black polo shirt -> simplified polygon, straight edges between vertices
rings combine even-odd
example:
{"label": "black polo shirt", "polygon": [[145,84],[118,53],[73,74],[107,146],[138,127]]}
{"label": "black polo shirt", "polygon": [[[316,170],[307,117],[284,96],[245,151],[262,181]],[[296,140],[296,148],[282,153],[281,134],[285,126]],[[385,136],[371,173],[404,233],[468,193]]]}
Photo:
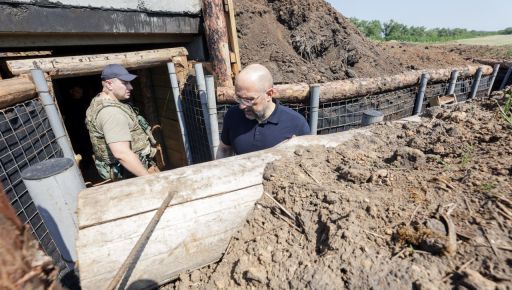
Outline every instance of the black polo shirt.
{"label": "black polo shirt", "polygon": [[225,144],[231,146],[236,154],[242,154],[269,148],[274,146],[292,137],[293,135],[298,136],[310,134],[310,129],[308,124],[303,116],[289,108],[282,105],[276,100],[276,106],[274,110],[267,120],[261,123],[255,120],[250,120],[245,117],[243,110],[240,109],[238,105],[230,107],[224,118],[221,140]]}

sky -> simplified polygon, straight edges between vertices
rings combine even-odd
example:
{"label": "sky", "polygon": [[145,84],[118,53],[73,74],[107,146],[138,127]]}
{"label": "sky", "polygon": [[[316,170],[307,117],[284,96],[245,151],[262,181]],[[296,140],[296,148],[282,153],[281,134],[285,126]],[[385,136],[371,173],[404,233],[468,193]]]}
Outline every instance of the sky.
{"label": "sky", "polygon": [[469,30],[475,30],[492,31],[501,30],[508,27],[512,27],[512,0],[430,0],[426,1],[406,0],[326,0],[334,7],[346,17],[354,17],[365,20],[378,20],[385,22],[391,19],[408,26],[423,26],[427,28],[465,28]]}

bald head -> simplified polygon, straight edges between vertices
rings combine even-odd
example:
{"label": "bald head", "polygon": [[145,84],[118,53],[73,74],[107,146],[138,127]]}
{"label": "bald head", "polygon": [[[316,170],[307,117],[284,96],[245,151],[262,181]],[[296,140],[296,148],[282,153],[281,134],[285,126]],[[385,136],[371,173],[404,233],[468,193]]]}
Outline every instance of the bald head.
{"label": "bald head", "polygon": [[273,87],[273,80],[272,76],[270,72],[267,68],[260,64],[251,64],[244,68],[237,76],[235,80],[235,87],[245,87],[249,86],[256,90],[260,93],[264,93]]}

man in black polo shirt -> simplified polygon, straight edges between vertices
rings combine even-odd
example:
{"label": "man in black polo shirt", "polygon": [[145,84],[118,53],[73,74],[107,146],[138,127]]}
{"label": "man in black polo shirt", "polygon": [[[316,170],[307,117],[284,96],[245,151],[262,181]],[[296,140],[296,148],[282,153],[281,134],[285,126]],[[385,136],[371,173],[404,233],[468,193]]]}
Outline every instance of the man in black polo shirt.
{"label": "man in black polo shirt", "polygon": [[277,101],[272,99],[277,93],[273,86],[273,80],[270,71],[260,64],[251,64],[241,71],[235,80],[235,99],[239,105],[230,108],[224,118],[221,140],[217,155],[217,159],[237,154],[243,154],[272,147],[294,136],[306,135],[310,134],[310,128],[303,116],[289,108],[282,105]]}

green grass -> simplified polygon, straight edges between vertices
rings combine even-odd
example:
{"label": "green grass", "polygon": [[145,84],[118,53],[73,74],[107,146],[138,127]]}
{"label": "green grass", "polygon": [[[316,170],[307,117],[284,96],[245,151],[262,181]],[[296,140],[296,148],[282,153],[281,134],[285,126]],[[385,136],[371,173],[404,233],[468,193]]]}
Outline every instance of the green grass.
{"label": "green grass", "polygon": [[[490,36],[487,36],[467,39],[463,39],[455,41],[448,43],[457,43],[469,45],[486,45],[495,46],[512,45],[512,35],[494,35]],[[512,50],[508,52],[512,55]]]}

